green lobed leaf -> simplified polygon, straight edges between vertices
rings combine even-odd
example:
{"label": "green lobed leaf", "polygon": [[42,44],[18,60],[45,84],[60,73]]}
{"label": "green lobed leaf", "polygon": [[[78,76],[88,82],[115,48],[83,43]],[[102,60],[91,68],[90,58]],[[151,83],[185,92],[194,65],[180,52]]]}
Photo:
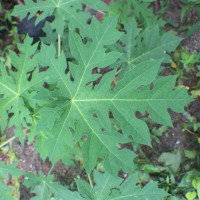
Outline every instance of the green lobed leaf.
{"label": "green lobed leaf", "polygon": [[144,1],[136,0],[130,0],[128,1],[111,1],[111,3],[109,7],[110,15],[116,14],[119,15],[120,13],[119,19],[122,24],[126,23],[133,20],[133,16],[137,21],[140,26],[141,28],[141,26],[145,28],[150,27],[153,25],[159,25],[159,27],[163,27],[165,23],[162,19],[158,19],[158,18],[153,12],[152,6],[149,4],[155,0]]}
{"label": "green lobed leaf", "polygon": [[171,58],[170,57],[167,53],[172,52],[177,46],[180,43],[181,39],[173,34],[172,32],[167,32],[163,34],[160,33],[158,25],[154,25],[145,29],[141,31],[141,29],[137,28],[137,24],[135,20],[133,19],[128,23],[127,23],[125,27],[126,33],[122,38],[122,40],[121,40],[124,45],[124,49],[125,53],[123,61],[126,62],[131,66],[133,66],[138,63],[148,60],[160,59],[162,58],[164,63],[171,62]]}
{"label": "green lobed leaf", "polygon": [[89,185],[89,184],[82,180],[78,179],[76,181],[79,193],[85,198],[83,199],[98,200],[130,200],[134,200],[136,199],[141,200],[145,199],[154,200],[162,200],[168,195],[163,189],[159,189],[157,185],[157,183],[152,181],[142,188],[137,184],[139,180],[137,174],[135,174],[127,178],[125,181],[121,178],[112,176],[107,173],[102,174],[96,171],[94,173],[94,179],[96,184],[93,189]]}
{"label": "green lobed leaf", "polygon": [[[164,52],[156,55],[157,51],[165,47],[165,42],[172,38],[164,35],[156,48],[153,43],[146,43],[148,52],[143,55],[142,50],[136,51],[136,56],[140,52],[141,56],[135,57],[134,64],[132,67],[119,82],[113,90],[109,85],[114,78],[116,73],[114,70],[106,74],[98,85],[93,88],[88,83],[99,77],[91,73],[94,67],[103,67],[108,66],[116,62],[120,58],[121,53],[108,49],[105,45],[112,45],[116,43],[122,35],[120,32],[116,31],[117,21],[117,17],[107,17],[102,23],[94,20],[90,24],[86,26],[88,38],[88,42],[83,42],[81,36],[75,32],[72,27],[69,30],[69,43],[70,53],[77,62],[68,62],[70,73],[66,74],[65,72],[67,64],[64,53],[61,53],[60,57],[56,59],[56,50],[52,45],[48,46],[42,45],[38,62],[43,66],[49,67],[45,74],[50,83],[56,82],[57,86],[53,92],[49,90],[45,92],[42,90],[33,98],[40,99],[44,94],[46,102],[38,112],[41,118],[36,130],[41,131],[37,136],[36,144],[37,150],[44,160],[48,156],[53,163],[61,159],[66,163],[72,163],[73,156],[77,143],[81,146],[84,166],[89,173],[92,170],[99,158],[104,159],[104,164],[107,170],[114,173],[121,169],[129,172],[134,170],[133,160],[135,157],[134,153],[127,149],[120,149],[122,144],[133,141],[142,144],[151,145],[149,133],[147,125],[141,120],[136,117],[136,111],[143,113],[148,112],[154,121],[166,125],[172,126],[171,119],[168,112],[169,108],[177,112],[182,112],[184,107],[190,100],[185,89],[174,89],[176,78],[172,76],[156,78],[162,60],[156,58],[164,56]],[[109,117],[109,112],[112,112],[114,119],[119,122],[122,134],[119,134],[113,126],[112,121]],[[149,36],[146,31],[142,36],[146,42],[153,36],[150,31]],[[134,49],[129,45],[126,52],[130,54],[131,62],[133,57],[132,53]],[[133,39],[140,32],[137,30],[133,32]],[[175,44],[170,44],[167,50],[174,48]],[[149,55],[154,56],[154,59],[149,59]],[[179,40],[174,36],[177,42]],[[128,41],[132,42],[132,38]],[[82,138],[86,138],[85,142]]]}
{"label": "green lobed leaf", "polygon": [[[110,172],[116,174],[121,169],[128,172],[134,171],[134,162],[135,154],[122,146],[127,143],[134,142],[151,146],[149,131],[145,122],[137,117],[136,112],[143,113],[147,112],[154,121],[166,125],[173,126],[168,112],[169,108],[177,112],[182,112],[185,105],[191,101],[185,89],[175,88],[176,76],[159,77],[158,73],[161,63],[171,61],[165,51],[172,51],[181,39],[169,33],[160,35],[158,27],[154,26],[143,31],[139,30],[135,21],[125,26],[126,34],[117,31],[118,17],[107,17],[101,22],[94,19],[89,24],[78,20],[80,16],[77,12],[81,5],[80,1],[55,1],[41,1],[36,4],[29,1],[25,7],[34,4],[31,14],[35,13],[39,6],[45,16],[53,14],[57,5],[56,12],[70,12],[69,35],[63,43],[69,44],[70,55],[63,51],[58,56],[54,44],[46,45],[42,43],[36,56],[32,56],[38,45],[30,46],[30,39],[26,38],[25,45],[27,49],[25,56],[19,59],[15,54],[12,54],[14,66],[18,69],[19,62],[23,62],[23,67],[16,71],[12,79],[10,75],[2,76],[2,102],[5,116],[9,110],[15,114],[11,119],[11,124],[16,124],[18,129],[28,124],[33,124],[32,133],[35,133],[35,145],[43,160],[47,157],[54,163],[61,159],[65,164],[73,164],[73,158],[79,148],[82,152],[83,163],[87,172],[91,172],[99,159],[104,161],[105,168]],[[119,62],[125,72],[123,77],[111,88],[111,82],[115,79]],[[103,68],[112,65],[113,70],[103,75],[93,73],[94,67]],[[124,44],[121,48],[121,53],[112,48],[121,38]],[[37,64],[41,67],[48,68],[43,72],[38,72]],[[33,70],[31,81],[26,78],[31,69]],[[102,79],[96,86],[92,85],[98,78]],[[80,32],[74,29],[82,23]],[[130,66],[128,72],[123,62]],[[26,14],[23,9],[15,12]],[[93,6],[100,6],[88,0]],[[9,104],[3,105],[10,98]],[[11,84],[7,89],[6,83]],[[45,81],[47,86],[42,86]],[[68,57],[72,58],[66,61]],[[16,79],[17,76],[22,78]],[[17,99],[17,103],[13,100]]]}
{"label": "green lobed leaf", "polygon": [[[15,126],[16,130],[16,137],[17,135],[22,142],[24,135],[22,128],[27,129],[28,125],[33,123],[32,120],[31,113],[29,109],[28,103],[31,99],[30,92],[39,85],[43,85],[44,79],[39,71],[35,54],[36,48],[37,50],[37,45],[31,47],[32,40],[28,36],[24,41],[24,43],[18,45],[19,51],[20,51],[19,55],[11,51],[10,52],[10,57],[13,67],[14,65],[14,70],[10,69],[6,72],[6,67],[1,67],[0,85],[1,96],[0,99],[0,115],[4,122],[7,120],[9,115],[14,115],[9,118],[9,127]],[[6,124],[1,124],[3,130],[6,128]]]}
{"label": "green lobed leaf", "polygon": [[38,18],[36,22],[37,23],[43,19],[47,18],[46,17],[54,15],[55,16],[55,20],[51,23],[52,29],[56,29],[58,34],[62,35],[65,27],[66,21],[70,21],[71,25],[78,25],[73,27],[75,28],[77,27],[83,30],[86,23],[89,18],[89,13],[84,12],[80,12],[82,9],[82,4],[80,3],[86,4],[92,8],[98,10],[107,10],[107,8],[106,4],[100,1],[96,2],[92,0],[50,0],[42,1],[42,0],[35,2],[31,0],[25,0],[25,5],[23,6],[19,5],[15,6],[15,8],[12,14],[12,15],[16,16],[20,16],[22,18],[26,17],[28,13],[30,13],[29,18],[34,16],[38,11],[42,11],[42,13]]}
{"label": "green lobed leaf", "polygon": [[25,179],[23,184],[27,186],[27,187],[31,187],[31,192],[36,194],[36,196],[32,197],[31,200],[39,200],[50,199],[53,197],[57,200],[57,199],[62,200],[68,199],[72,200],[82,200],[81,196],[76,192],[72,192],[65,187],[60,184],[56,182],[53,182],[53,177],[51,176],[44,177],[41,173],[37,176],[33,174],[29,173],[26,173],[25,175]]}

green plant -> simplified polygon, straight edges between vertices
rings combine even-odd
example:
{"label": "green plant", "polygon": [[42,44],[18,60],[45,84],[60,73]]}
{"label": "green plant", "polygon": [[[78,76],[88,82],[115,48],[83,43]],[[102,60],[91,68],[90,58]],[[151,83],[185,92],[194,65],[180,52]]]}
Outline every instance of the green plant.
{"label": "green plant", "polygon": [[[183,21],[184,17],[186,14],[187,13],[193,9],[196,13],[196,18],[197,16],[199,20],[200,14],[200,10],[199,5],[200,7],[200,2],[197,0],[182,0],[180,1],[184,3],[184,4],[182,8],[181,9],[181,21]],[[187,34],[186,32],[185,37],[190,37],[195,31],[199,30],[200,24],[197,19],[196,21],[195,19],[195,23],[194,23],[192,18],[190,17],[192,16],[186,16],[185,19],[190,21],[188,22],[193,24],[191,25],[185,25],[180,28],[183,30],[187,30]]]}
{"label": "green plant", "polygon": [[[168,195],[164,190],[157,187],[157,183],[152,181],[144,186],[138,185],[139,181],[135,172],[134,161],[137,154],[125,147],[127,143],[151,145],[149,130],[145,122],[137,117],[136,112],[144,113],[148,112],[153,121],[168,126],[173,126],[168,112],[169,108],[177,112],[183,112],[185,107],[191,100],[185,88],[175,88],[176,76],[163,77],[158,75],[161,63],[169,63],[171,59],[167,52],[173,51],[181,39],[169,32],[161,34],[157,25],[148,26],[140,29],[133,15],[129,22],[123,22],[123,28],[118,28],[118,18],[115,14],[111,16],[107,5],[101,1],[97,3],[91,0],[64,1],[66,0],[52,1],[48,0],[35,2],[25,0],[25,6],[16,6],[13,15],[23,18],[29,13],[32,17],[38,10],[42,12],[36,23],[48,16],[55,15],[55,20],[45,25],[46,37],[43,42],[32,44],[32,39],[27,36],[23,42],[18,45],[19,53],[11,51],[9,53],[13,67],[9,69],[1,64],[0,91],[0,104],[1,130],[9,127],[15,126],[15,136],[23,143],[27,133],[30,141],[35,145],[36,151],[44,160],[48,157],[52,163],[52,167],[47,176],[25,173],[24,184],[31,188],[31,192],[37,195],[31,199],[136,199],[162,199]],[[53,180],[51,173],[55,163],[60,160],[67,165],[74,165],[76,160],[80,160],[88,176],[90,186],[85,184],[81,179],[76,181],[79,193],[71,191]],[[102,21],[98,21],[95,17],[91,18],[90,14],[82,9],[82,3],[95,10],[105,12]],[[124,182],[116,176],[121,169],[131,175]],[[103,163],[104,175],[93,171],[98,163]],[[6,171],[18,177],[22,173],[11,166]],[[5,173],[0,175],[5,178]],[[11,194],[8,189],[7,195]]]}

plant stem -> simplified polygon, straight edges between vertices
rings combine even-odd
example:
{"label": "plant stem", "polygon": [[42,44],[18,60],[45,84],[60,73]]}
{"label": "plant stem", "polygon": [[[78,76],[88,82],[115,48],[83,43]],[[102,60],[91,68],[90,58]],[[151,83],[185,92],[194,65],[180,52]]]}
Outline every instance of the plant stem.
{"label": "plant stem", "polygon": [[7,144],[9,143],[17,137],[14,136],[12,137],[2,144],[0,145],[0,149],[1,148]]}
{"label": "plant stem", "polygon": [[91,187],[93,188],[94,187],[92,182],[90,174],[87,173],[88,179]]}
{"label": "plant stem", "polygon": [[186,131],[192,135],[196,137],[198,136],[193,132],[186,128],[185,129]]}
{"label": "plant stem", "polygon": [[60,57],[61,45],[61,38],[59,33],[58,35],[58,57]]}
{"label": "plant stem", "polygon": [[51,173],[54,167],[54,165],[53,163],[49,171],[47,176],[49,176]]}

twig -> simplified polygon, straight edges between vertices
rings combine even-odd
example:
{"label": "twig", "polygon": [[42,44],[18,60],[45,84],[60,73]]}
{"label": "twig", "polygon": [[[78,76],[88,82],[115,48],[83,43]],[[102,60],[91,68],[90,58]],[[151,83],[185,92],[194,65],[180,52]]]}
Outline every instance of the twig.
{"label": "twig", "polygon": [[49,176],[51,173],[54,167],[54,165],[53,163],[49,171],[47,176]]}
{"label": "twig", "polygon": [[1,148],[12,141],[17,137],[14,136],[12,137],[2,144],[0,145],[0,149]]}
{"label": "twig", "polygon": [[92,182],[90,174],[87,173],[87,176],[91,187],[93,188],[94,187]]}

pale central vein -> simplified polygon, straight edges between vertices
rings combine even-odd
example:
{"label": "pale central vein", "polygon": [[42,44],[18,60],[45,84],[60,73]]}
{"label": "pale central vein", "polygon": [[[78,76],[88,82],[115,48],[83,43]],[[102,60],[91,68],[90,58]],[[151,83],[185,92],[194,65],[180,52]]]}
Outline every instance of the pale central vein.
{"label": "pale central vein", "polygon": [[[95,54],[98,49],[101,45],[101,43],[105,35],[112,24],[111,22],[110,25],[107,27],[102,35],[102,36],[98,42],[88,62],[86,66],[85,64],[85,68],[81,77],[79,84],[77,88],[77,90],[74,96],[74,99],[78,93],[82,83],[84,79],[84,77],[88,67],[91,65],[91,61],[92,61]],[[95,31],[94,33],[96,33]],[[96,34],[95,35],[96,37]],[[83,62],[83,59],[82,60]]]}
{"label": "pale central vein", "polygon": [[117,102],[115,101],[130,102],[134,102],[149,101],[182,101],[186,99],[114,99],[110,98],[112,99],[73,99],[73,102],[99,102],[110,101],[114,102],[113,101]]}

